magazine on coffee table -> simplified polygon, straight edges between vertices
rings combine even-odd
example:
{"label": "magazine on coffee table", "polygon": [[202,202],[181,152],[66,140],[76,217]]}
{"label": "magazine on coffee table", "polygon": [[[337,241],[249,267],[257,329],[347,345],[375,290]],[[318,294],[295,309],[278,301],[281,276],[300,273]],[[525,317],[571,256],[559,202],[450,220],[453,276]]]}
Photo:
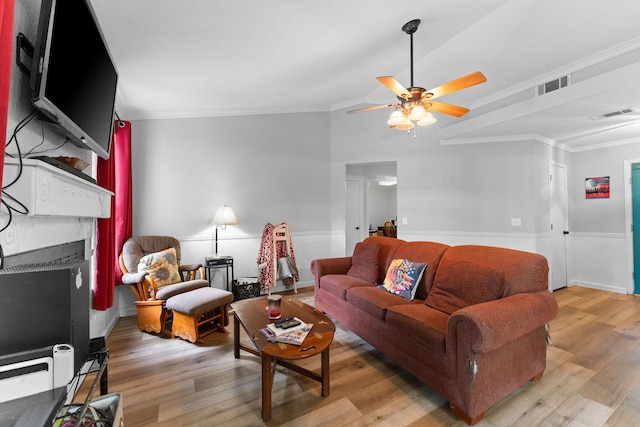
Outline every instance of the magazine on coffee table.
{"label": "magazine on coffee table", "polygon": [[[314,324],[306,324],[300,320],[300,325],[284,330],[276,327],[275,324],[270,324],[266,327],[259,330],[269,341],[297,345],[301,345],[312,328]],[[298,320],[300,319],[294,318]]]}
{"label": "magazine on coffee table", "polygon": [[278,325],[278,322],[271,323],[267,325],[267,326],[274,335],[278,336],[286,333],[290,333],[295,331],[300,330],[305,328],[305,323],[298,318],[294,317],[286,320],[291,320],[298,323],[298,325],[293,327],[283,328]]}

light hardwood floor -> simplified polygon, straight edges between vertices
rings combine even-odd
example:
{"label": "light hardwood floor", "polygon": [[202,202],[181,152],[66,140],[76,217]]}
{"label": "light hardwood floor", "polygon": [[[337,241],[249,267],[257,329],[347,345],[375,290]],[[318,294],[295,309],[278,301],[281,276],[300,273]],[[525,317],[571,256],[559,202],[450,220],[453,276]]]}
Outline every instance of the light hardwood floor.
{"label": "light hardwood floor", "polygon": [[[169,339],[137,331],[134,317],[121,318],[107,340],[110,355],[109,368],[109,391],[122,393],[124,401],[124,418],[126,426],[277,426],[466,426],[451,414],[445,401],[428,387],[415,379],[354,334],[338,324],[331,350],[331,394],[322,399],[318,383],[280,367],[276,371],[273,389],[273,419],[266,424],[261,421],[260,381],[261,372],[258,358],[244,352],[239,360],[233,358],[233,326],[229,325],[227,334],[213,333],[197,345],[178,339]],[[490,409],[479,426],[640,426],[640,296],[625,295],[578,287],[570,287],[554,292],[560,307],[559,315],[550,325],[553,344],[544,376],[540,382],[527,384]],[[313,288],[304,288],[295,297],[313,304]],[[319,357],[305,361],[305,366],[314,369],[320,365]]]}

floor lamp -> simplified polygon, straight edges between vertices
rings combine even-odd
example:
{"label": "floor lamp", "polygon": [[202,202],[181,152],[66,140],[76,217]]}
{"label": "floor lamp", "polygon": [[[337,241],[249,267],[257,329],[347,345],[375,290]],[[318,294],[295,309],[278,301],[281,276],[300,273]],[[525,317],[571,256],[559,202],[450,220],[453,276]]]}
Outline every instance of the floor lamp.
{"label": "floor lamp", "polygon": [[218,256],[218,228],[225,230],[227,225],[235,225],[239,223],[235,215],[231,206],[224,205],[217,208],[216,212],[211,223],[215,225],[215,255]]}

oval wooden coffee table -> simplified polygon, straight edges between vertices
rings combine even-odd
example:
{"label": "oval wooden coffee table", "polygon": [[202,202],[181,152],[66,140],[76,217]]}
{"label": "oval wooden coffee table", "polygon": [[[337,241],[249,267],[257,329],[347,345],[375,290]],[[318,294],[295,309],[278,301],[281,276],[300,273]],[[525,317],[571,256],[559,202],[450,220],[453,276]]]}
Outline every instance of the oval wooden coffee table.
{"label": "oval wooden coffee table", "polygon": [[[267,305],[267,296],[233,302],[231,305],[234,316],[234,355],[236,359],[240,357],[240,349],[259,356],[262,362],[262,419],[267,422],[271,417],[273,376],[277,364],[320,382],[322,390],[321,395],[325,397],[329,396],[329,349],[334,337],[335,326],[329,318],[318,310],[296,299],[283,297],[281,308],[283,317],[296,317],[306,323],[312,323],[313,327],[301,345],[285,344],[269,341],[258,331],[274,321],[269,321],[266,309]],[[301,367],[291,362],[321,354],[321,370],[319,374]],[[248,347],[240,343],[240,329],[241,325],[251,340],[255,348]]]}

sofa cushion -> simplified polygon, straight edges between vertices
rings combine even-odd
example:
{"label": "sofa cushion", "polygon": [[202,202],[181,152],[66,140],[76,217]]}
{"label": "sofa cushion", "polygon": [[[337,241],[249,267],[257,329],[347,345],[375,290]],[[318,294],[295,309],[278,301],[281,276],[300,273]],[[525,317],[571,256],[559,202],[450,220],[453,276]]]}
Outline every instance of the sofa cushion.
{"label": "sofa cushion", "polygon": [[420,282],[427,264],[414,262],[407,259],[394,259],[390,264],[388,269],[383,284],[378,287],[393,294],[400,296],[409,301],[414,299],[417,286]]}
{"label": "sofa cushion", "polygon": [[347,301],[354,306],[369,314],[377,319],[384,320],[388,308],[396,305],[407,304],[415,304],[422,305],[423,301],[417,299],[411,302],[407,301],[403,298],[385,291],[374,286],[375,287],[354,287],[347,292]]}
{"label": "sofa cushion", "polygon": [[138,265],[138,272],[146,272],[154,281],[158,287],[160,287],[177,283],[181,281],[176,255],[176,251],[173,247],[162,251],[149,254],[142,257]]}
{"label": "sofa cushion", "polygon": [[373,284],[365,280],[350,276],[339,274],[323,275],[320,280],[320,288],[324,291],[342,299],[346,301],[346,295],[348,290],[354,287],[373,287]]}
{"label": "sofa cushion", "polygon": [[405,334],[421,344],[441,354],[445,354],[446,350],[446,339],[447,323],[450,316],[447,314],[422,304],[406,304],[389,307],[385,316],[387,324],[396,330]]}
{"label": "sofa cushion", "polygon": [[365,239],[364,242],[371,242],[379,244],[380,248],[379,250],[378,279],[380,282],[385,276],[389,264],[393,258],[412,258],[405,256],[394,256],[394,254],[399,247],[406,243],[404,240],[389,237],[377,236],[372,236]]}
{"label": "sofa cushion", "polygon": [[485,265],[469,261],[460,261],[453,267],[438,269],[432,289],[425,301],[426,305],[449,314],[468,306],[497,299],[501,297],[503,277],[500,272]]}
{"label": "sofa cushion", "polygon": [[419,284],[415,293],[415,297],[419,299],[425,300],[432,287],[436,271],[439,267],[440,261],[445,253],[449,250],[449,246],[440,243],[420,241],[404,242],[393,254],[393,258],[400,259],[409,259],[415,262],[427,263],[427,267],[424,272],[422,279]]}
{"label": "sofa cushion", "polygon": [[378,243],[367,241],[366,241],[356,243],[352,257],[352,265],[346,274],[369,282],[374,284],[378,282],[378,259],[380,248]]}
{"label": "sofa cushion", "polygon": [[[441,263],[438,267],[438,274],[450,268],[457,269],[457,263],[465,261],[472,261],[477,264],[482,264],[501,272],[503,277],[502,292],[502,297],[521,293],[548,290],[548,274],[549,270],[546,258],[539,254],[504,248],[474,245],[462,245],[453,247],[446,251],[442,258]],[[423,259],[404,256],[403,257],[421,261]]]}

